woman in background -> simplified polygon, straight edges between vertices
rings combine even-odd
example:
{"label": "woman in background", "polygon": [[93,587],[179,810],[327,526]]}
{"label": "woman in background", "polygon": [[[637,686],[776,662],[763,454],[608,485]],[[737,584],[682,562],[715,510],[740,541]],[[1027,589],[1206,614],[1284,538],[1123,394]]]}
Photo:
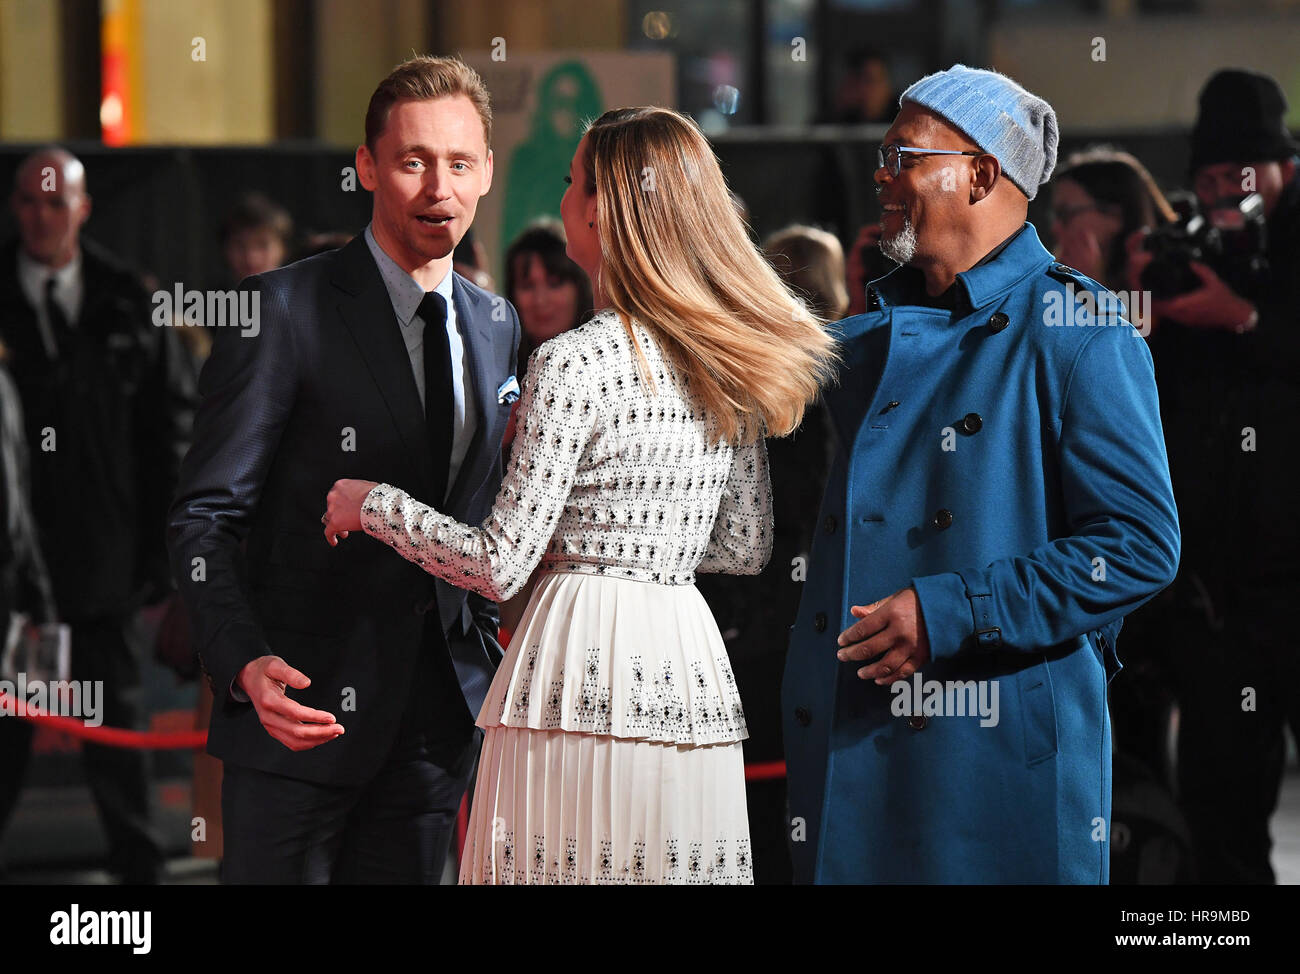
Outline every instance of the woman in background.
{"label": "woman in background", "polygon": [[1130,154],[1108,146],[1093,146],[1069,157],[1052,179],[1052,230],[1056,258],[1116,292],[1127,287],[1128,239],[1135,233],[1175,219],[1176,214],[1142,163]]}
{"label": "woman in background", "polygon": [[[591,284],[585,272],[567,256],[563,226],[546,220],[530,226],[510,245],[505,256],[506,296],[519,314],[521,329],[516,376],[520,385],[524,381],[529,358],[534,350],[544,342],[570,329],[590,317],[593,309]],[[507,454],[514,435],[519,403],[516,399],[504,437]]]}
{"label": "woman in background", "polygon": [[529,227],[510,246],[505,255],[506,295],[519,314],[522,331],[519,353],[520,367],[518,378],[522,383],[528,359],[534,349],[554,336],[570,329],[591,316],[593,298],[591,284],[585,272],[567,254],[563,225],[544,220]]}
{"label": "woman in background", "polygon": [[753,879],[742,748],[748,729],[717,623],[693,583],[696,572],[758,573],[771,554],[772,512],[764,434],[791,434],[835,367],[834,339],[781,282],[750,239],[732,204],[713,150],[693,122],[666,108],[607,111],[585,133],[570,164],[562,211],[570,255],[589,275],[600,314],[535,349],[523,385],[517,442],[493,510],[479,527],[463,525],[390,485],[341,479],[328,494],[325,533],[331,544],[361,528],[435,575],[500,602],[520,590],[539,564],[540,575],[477,721],[485,735],[460,877],[462,883],[750,883]]}

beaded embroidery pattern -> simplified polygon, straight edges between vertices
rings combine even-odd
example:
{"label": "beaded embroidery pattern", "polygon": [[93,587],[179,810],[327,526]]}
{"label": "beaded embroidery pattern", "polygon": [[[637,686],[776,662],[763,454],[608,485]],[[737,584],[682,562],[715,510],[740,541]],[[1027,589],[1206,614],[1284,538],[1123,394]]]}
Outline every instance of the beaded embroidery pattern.
{"label": "beaded embroidery pattern", "polygon": [[636,324],[637,337],[657,384],[654,393],[645,388],[625,329],[616,313],[608,311],[538,347],[531,355],[519,407],[520,422],[508,468],[492,511],[479,527],[464,525],[385,483],[371,491],[361,509],[364,529],[428,571],[495,601],[519,592],[539,562],[548,570],[599,574],[662,584],[691,585],[696,571],[757,575],[770,555],[772,543],[771,488],[763,439],[738,447],[719,439],[715,423],[698,412],[687,394],[686,385],[646,329]]}

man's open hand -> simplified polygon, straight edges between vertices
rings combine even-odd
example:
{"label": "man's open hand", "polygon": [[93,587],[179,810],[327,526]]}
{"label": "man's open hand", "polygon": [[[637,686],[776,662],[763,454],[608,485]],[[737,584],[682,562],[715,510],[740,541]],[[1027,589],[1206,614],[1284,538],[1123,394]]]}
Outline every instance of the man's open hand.
{"label": "man's open hand", "polygon": [[868,606],[851,606],[851,612],[859,620],[840,634],[838,656],[841,661],[875,659],[874,663],[860,668],[856,674],[863,680],[874,679],[878,685],[888,685],[900,679],[908,678],[930,660],[929,642],[916,591],[910,586]]}
{"label": "man's open hand", "polygon": [[291,750],[301,751],[313,748],[342,734],[344,729],[331,714],[305,707],[285,695],[285,687],[304,689],[310,685],[310,679],[277,656],[268,655],[257,658],[243,667],[236,681],[251,701],[263,726],[272,737]]}

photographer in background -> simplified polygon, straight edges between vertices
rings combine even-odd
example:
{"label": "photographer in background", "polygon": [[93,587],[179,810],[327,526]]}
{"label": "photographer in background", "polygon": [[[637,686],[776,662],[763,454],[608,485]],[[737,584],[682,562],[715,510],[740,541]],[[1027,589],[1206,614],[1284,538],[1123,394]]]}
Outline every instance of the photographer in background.
{"label": "photographer in background", "polygon": [[[1284,727],[1300,730],[1300,658],[1292,619],[1300,582],[1300,544],[1294,482],[1294,417],[1300,413],[1300,192],[1296,177],[1296,145],[1285,128],[1286,101],[1275,80],[1239,69],[1216,73],[1202,90],[1191,145],[1191,176],[1205,224],[1191,220],[1130,239],[1129,287],[1153,290],[1151,338],[1171,473],[1184,536],[1179,580],[1133,620],[1163,637],[1181,709],[1177,771],[1181,802],[1191,829],[1201,883],[1271,883],[1269,820],[1276,808],[1285,755]],[[1174,296],[1170,281],[1190,281]]]}
{"label": "photographer in background", "polygon": [[1149,230],[1175,220],[1177,216],[1144,165],[1131,154],[1109,145],[1093,145],[1068,157],[1055,171],[1051,185],[1051,234],[1057,259],[1115,291],[1125,289],[1128,255],[1124,243],[1136,231]]}

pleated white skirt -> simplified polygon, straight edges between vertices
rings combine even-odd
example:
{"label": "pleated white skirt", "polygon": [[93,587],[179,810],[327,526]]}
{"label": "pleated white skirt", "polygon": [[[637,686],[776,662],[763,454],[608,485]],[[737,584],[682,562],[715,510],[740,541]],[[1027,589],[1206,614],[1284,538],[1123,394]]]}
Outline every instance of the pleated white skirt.
{"label": "pleated white skirt", "polygon": [[[747,884],[753,882],[743,763],[743,718],[722,641],[707,605],[694,586],[669,586],[577,573],[546,573],[539,578],[478,720],[485,732],[460,872],[461,884]],[[546,674],[547,707],[530,707],[532,674]],[[596,712],[611,715],[604,725],[620,734],[588,731],[593,698],[601,701]],[[657,713],[640,736],[631,736],[626,725],[640,727],[635,715],[655,707]],[[717,741],[723,724],[731,726],[732,740]],[[686,741],[662,740],[668,727]]]}

